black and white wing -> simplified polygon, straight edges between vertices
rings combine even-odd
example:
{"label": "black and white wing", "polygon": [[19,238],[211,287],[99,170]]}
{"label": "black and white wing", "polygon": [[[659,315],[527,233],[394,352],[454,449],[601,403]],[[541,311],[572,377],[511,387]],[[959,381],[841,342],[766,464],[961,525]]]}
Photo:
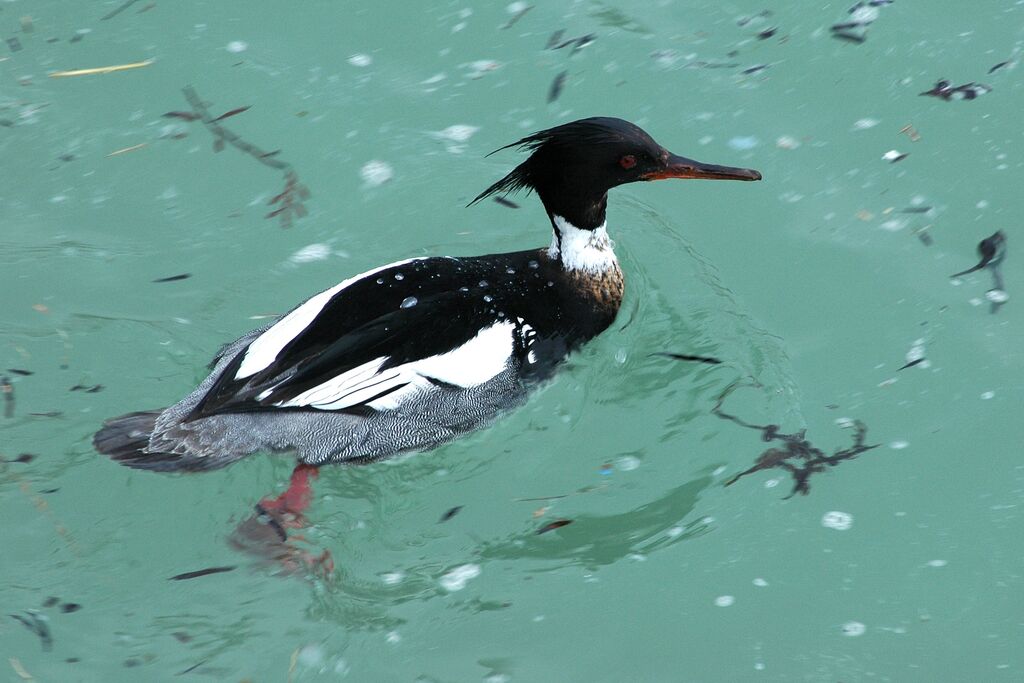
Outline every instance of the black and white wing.
{"label": "black and white wing", "polygon": [[232,359],[188,419],[193,420],[221,413],[293,409],[355,412],[394,409],[420,392],[441,386],[464,389],[484,383],[508,368],[531,361],[530,346],[536,334],[523,318],[499,310],[472,259],[424,258],[393,263],[344,281],[304,302],[264,331]]}

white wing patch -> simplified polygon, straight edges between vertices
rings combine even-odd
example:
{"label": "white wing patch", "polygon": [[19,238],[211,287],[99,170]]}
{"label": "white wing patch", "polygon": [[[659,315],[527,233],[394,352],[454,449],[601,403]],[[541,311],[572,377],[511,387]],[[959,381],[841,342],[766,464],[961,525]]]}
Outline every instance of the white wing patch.
{"label": "white wing patch", "polygon": [[[512,322],[502,322],[483,329],[469,341],[449,352],[404,364],[380,371],[387,357],[382,357],[359,366],[306,391],[287,401],[273,404],[280,407],[307,407],[325,410],[338,410],[364,402],[392,388],[392,393],[366,404],[375,409],[394,409],[413,395],[432,387],[431,379],[465,388],[484,383],[504,370],[513,354],[515,334],[524,334],[531,329],[528,325],[521,325],[519,330]],[[263,393],[269,396],[273,389]]]}
{"label": "white wing patch", "polygon": [[333,287],[314,296],[292,311],[252,342],[246,352],[234,379],[243,379],[259,372],[270,366],[284,347],[308,327],[327,304],[338,292],[355,283],[387,269],[421,260],[426,257],[418,257],[384,265],[343,281]]}

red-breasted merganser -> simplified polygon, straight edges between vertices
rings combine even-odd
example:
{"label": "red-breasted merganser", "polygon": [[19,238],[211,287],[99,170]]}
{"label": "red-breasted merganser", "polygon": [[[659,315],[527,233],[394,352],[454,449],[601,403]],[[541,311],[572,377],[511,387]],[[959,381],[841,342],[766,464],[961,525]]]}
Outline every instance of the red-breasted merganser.
{"label": "red-breasted merganser", "polygon": [[625,183],[674,178],[760,180],[758,171],[706,164],[671,154],[636,125],[616,118],[588,118],[534,133],[508,146],[531,151],[529,158],[474,199],[520,190],[535,191],[546,209],[554,234],[549,248],[474,257],[427,257],[400,261],[354,276],[314,296],[273,323],[224,346],[211,363],[212,372],[191,394],[168,408],[128,414],[108,421],[94,437],[95,448],[129,467],[166,471],[193,471],[219,468],[258,451],[295,452],[300,464],[299,489],[307,485],[310,467],[328,463],[366,463],[401,452],[432,448],[477,428],[524,401],[531,387],[551,374],[565,356],[606,329],[615,318],[623,296],[623,277],[605,227],[607,191]]}

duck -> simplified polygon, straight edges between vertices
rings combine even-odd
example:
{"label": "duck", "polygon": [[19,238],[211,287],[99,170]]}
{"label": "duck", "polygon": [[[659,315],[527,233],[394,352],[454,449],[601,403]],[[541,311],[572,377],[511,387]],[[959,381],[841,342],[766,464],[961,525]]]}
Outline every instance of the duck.
{"label": "duck", "polygon": [[616,117],[591,117],[540,130],[495,151],[517,148],[529,156],[470,203],[521,191],[536,193],[546,211],[553,234],[549,246],[480,256],[433,256],[404,259],[360,273],[316,294],[272,322],[223,346],[208,365],[209,373],[192,392],[170,407],[132,412],[106,421],[92,439],[97,451],[130,468],[166,472],[192,472],[218,469],[256,453],[293,453],[297,461],[289,496],[302,498],[316,469],[325,464],[364,464],[405,452],[429,450],[487,425],[527,401],[531,392],[552,377],[568,356],[607,329],[616,320],[626,284],[605,223],[609,190],[627,183],[672,179],[761,180],[756,170],[703,163],[671,153],[637,125]]}

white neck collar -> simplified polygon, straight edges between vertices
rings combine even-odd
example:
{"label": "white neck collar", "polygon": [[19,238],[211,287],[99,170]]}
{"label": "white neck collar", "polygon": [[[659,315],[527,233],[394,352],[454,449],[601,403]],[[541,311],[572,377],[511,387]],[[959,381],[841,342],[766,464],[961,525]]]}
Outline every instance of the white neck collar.
{"label": "white neck collar", "polygon": [[612,243],[606,231],[606,223],[592,230],[585,230],[576,227],[560,216],[553,215],[552,220],[555,232],[548,254],[549,258],[560,260],[566,270],[573,271],[577,270],[592,273],[600,273],[614,268],[617,262]]}

